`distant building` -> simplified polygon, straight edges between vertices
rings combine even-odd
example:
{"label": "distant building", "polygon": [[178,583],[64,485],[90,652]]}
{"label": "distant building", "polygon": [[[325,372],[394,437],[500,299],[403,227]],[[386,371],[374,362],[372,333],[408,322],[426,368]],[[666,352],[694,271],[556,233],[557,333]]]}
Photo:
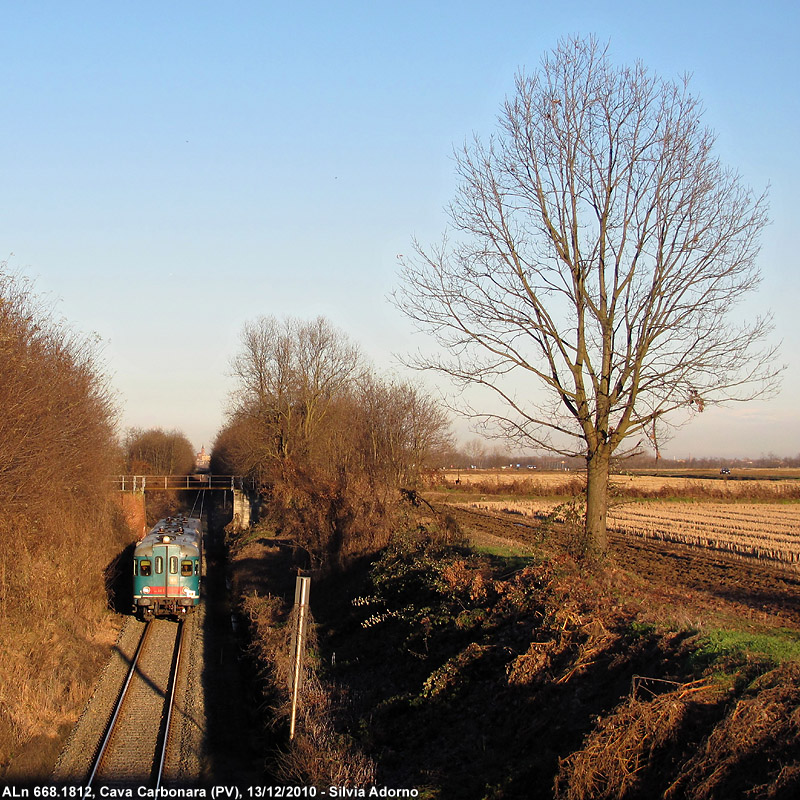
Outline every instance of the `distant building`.
{"label": "distant building", "polygon": [[203,444],[200,451],[196,455],[196,459],[195,463],[197,471],[208,471],[210,466],[210,455],[206,453]]}

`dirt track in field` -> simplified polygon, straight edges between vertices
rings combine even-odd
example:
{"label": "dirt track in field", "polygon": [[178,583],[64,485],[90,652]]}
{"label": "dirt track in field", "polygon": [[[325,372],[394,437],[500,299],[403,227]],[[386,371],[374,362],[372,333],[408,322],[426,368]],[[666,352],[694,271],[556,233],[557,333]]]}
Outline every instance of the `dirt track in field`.
{"label": "dirt track in field", "polygon": [[[709,612],[746,618],[752,622],[800,629],[800,571],[780,568],[767,562],[728,556],[699,548],[638,539],[611,534],[610,565],[631,573],[631,580],[637,583],[636,594],[645,596],[647,603],[669,605],[673,614],[689,622],[707,617]],[[552,539],[537,522],[521,521],[519,517],[472,511],[444,504],[434,503],[436,510],[451,514],[473,541],[501,544],[510,541],[535,546]]]}

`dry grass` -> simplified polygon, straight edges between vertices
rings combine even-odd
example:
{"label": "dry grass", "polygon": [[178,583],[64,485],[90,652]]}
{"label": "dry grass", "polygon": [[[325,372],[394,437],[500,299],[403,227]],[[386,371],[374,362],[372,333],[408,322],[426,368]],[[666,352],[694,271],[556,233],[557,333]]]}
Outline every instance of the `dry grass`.
{"label": "dry grass", "polygon": [[469,502],[449,502],[453,506],[487,511],[521,515],[522,516],[542,519],[552,514],[557,508],[563,504],[563,500],[556,498],[535,498],[527,500],[520,499],[516,500],[493,500],[483,498]]}
{"label": "dry grass", "polygon": [[11,536],[18,544],[11,560],[7,552],[0,555],[0,580],[5,601],[0,608],[0,717],[5,722],[0,728],[0,766],[13,766],[15,757],[24,751],[27,742],[58,738],[75,721],[93,686],[97,672],[115,640],[119,623],[108,610],[109,600],[106,569],[124,542],[124,526],[120,524],[121,517],[108,507],[104,540],[99,540],[95,527],[84,528],[74,516],[62,515],[57,521],[42,520],[42,529],[54,532],[53,539],[45,543],[27,542],[22,538]]}
{"label": "dry grass", "polygon": [[[776,471],[769,472],[770,477],[725,480],[694,475],[679,476],[671,475],[612,475],[610,481],[611,493],[623,498],[664,499],[675,498],[698,499],[778,501],[800,499],[800,483],[792,470]],[[454,490],[492,495],[504,494],[519,496],[552,497],[567,497],[579,494],[585,489],[585,474],[576,472],[550,472],[519,470],[469,470],[435,473],[430,480],[430,488]]]}
{"label": "dry grass", "polygon": [[585,479],[580,474],[567,472],[511,471],[485,470],[470,470],[466,471],[446,471],[432,474],[429,479],[429,486],[436,489],[441,488],[454,490],[478,492],[488,494],[518,494],[542,496],[569,495],[579,493],[585,487]]}
{"label": "dry grass", "polygon": [[783,479],[764,479],[730,480],[711,478],[663,476],[653,475],[620,475],[611,477],[611,490],[618,495],[624,497],[659,498],[683,498],[714,499],[737,501],[745,499],[762,500],[767,502],[800,499],[800,481],[788,477]]}
{"label": "dry grass", "polygon": [[[354,741],[337,730],[336,721],[346,701],[335,686],[328,685],[319,678],[313,654],[317,649],[313,621],[309,626],[308,644],[304,658],[302,681],[299,693],[295,737],[279,754],[273,767],[276,777],[289,784],[323,787],[336,786],[367,786],[375,783],[375,763],[356,746]],[[294,628],[294,617],[283,600],[276,597],[262,597],[255,594],[243,598],[241,605],[251,624],[251,648],[262,673],[270,698],[273,725],[287,729],[291,711],[291,691],[293,664],[292,651],[292,632]]]}
{"label": "dry grass", "polygon": [[110,495],[107,477],[115,471],[114,411],[110,389],[97,360],[94,340],[76,334],[53,317],[24,280],[8,274],[0,263],[0,455],[0,769],[0,774],[21,779],[39,777],[14,771],[23,762],[42,771],[46,766],[20,754],[35,746],[41,749],[77,716],[93,682],[95,669],[114,635],[107,610],[109,603],[108,568],[126,543],[127,528]]}

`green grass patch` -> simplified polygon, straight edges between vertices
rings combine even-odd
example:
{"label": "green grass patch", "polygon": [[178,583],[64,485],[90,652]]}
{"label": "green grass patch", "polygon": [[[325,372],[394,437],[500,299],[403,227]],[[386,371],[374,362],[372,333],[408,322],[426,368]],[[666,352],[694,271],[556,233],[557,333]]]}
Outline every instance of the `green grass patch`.
{"label": "green grass patch", "polygon": [[520,543],[516,546],[512,544],[490,544],[474,542],[470,541],[470,550],[476,554],[490,556],[497,559],[505,559],[509,560],[520,561],[522,567],[531,563],[534,559],[530,546]]}
{"label": "green grass patch", "polygon": [[788,661],[800,661],[800,632],[787,629],[777,629],[770,633],[755,633],[733,630],[716,630],[702,635],[698,640],[698,645],[693,658],[696,664],[713,667],[718,665],[722,667],[737,665],[754,658],[776,666]]}

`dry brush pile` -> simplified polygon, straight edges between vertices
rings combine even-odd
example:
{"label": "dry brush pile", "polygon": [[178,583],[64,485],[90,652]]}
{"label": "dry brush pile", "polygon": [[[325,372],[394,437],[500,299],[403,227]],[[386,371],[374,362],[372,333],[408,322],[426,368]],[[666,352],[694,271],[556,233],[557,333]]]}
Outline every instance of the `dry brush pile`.
{"label": "dry brush pile", "polygon": [[98,363],[96,341],[76,334],[53,317],[24,279],[12,275],[0,264],[0,464],[0,728],[0,772],[35,740],[40,750],[74,719],[93,680],[98,640],[114,641],[107,613],[115,558],[124,545],[126,525],[111,495],[108,476],[114,472],[116,453],[114,434],[115,413],[108,385]]}
{"label": "dry brush pile", "polygon": [[320,662],[327,681],[347,688],[348,713],[336,717],[340,735],[350,737],[375,763],[377,784],[421,788],[429,798],[504,798],[556,797],[562,800],[597,798],[788,798],[800,789],[800,695],[797,690],[799,641],[792,637],[786,653],[766,655],[726,640],[711,647],[711,634],[664,625],[621,598],[626,577],[613,571],[586,572],[565,556],[526,560],[481,556],[443,543],[432,526],[396,539],[373,566],[367,582],[359,588],[346,623],[340,618],[321,620]]}
{"label": "dry brush pile", "polygon": [[557,796],[563,800],[618,800],[645,797],[657,787],[657,796],[667,799],[718,800],[736,797],[774,799],[796,797],[800,786],[800,763],[797,758],[800,735],[800,664],[791,661],[760,674],[742,690],[736,690],[733,698],[710,680],[653,682],[643,691],[635,682],[629,695],[607,715],[601,718],[579,751],[562,760],[556,782]]}

